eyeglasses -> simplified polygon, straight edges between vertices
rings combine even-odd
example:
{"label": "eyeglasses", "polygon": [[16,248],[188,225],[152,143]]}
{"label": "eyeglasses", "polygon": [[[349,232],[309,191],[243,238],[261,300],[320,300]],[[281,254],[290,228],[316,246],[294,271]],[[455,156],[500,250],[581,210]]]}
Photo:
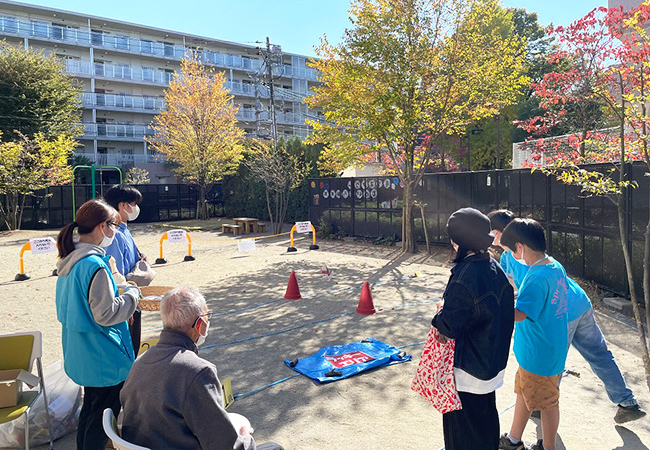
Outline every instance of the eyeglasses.
{"label": "eyeglasses", "polygon": [[113,228],[111,229],[116,229],[118,226],[118,224],[114,222],[110,221],[106,222],[107,226]]}
{"label": "eyeglasses", "polygon": [[194,322],[192,326],[192,328],[195,328],[198,323],[199,319],[202,317],[206,317],[208,321],[213,317],[213,313],[210,311],[205,314],[199,315]]}

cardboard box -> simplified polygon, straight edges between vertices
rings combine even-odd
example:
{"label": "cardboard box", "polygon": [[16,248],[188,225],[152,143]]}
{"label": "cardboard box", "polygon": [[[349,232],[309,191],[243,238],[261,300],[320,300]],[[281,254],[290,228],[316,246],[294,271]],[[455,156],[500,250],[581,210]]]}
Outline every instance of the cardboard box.
{"label": "cardboard box", "polygon": [[23,383],[27,384],[31,389],[39,384],[39,378],[24,370],[20,369],[16,369],[14,370],[8,370],[0,371],[0,408],[15,406],[19,401]]}

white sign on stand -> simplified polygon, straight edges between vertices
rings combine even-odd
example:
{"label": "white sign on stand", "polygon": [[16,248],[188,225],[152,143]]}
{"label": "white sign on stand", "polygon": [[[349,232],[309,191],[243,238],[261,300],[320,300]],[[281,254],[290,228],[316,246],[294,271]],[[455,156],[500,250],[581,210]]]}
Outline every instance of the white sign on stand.
{"label": "white sign on stand", "polygon": [[256,248],[255,239],[242,239],[238,240],[238,248],[239,252],[251,252],[256,250]]}
{"label": "white sign on stand", "polygon": [[51,237],[47,237],[43,238],[30,238],[30,245],[32,254],[40,254],[56,252],[57,250],[56,241]]}
{"label": "white sign on stand", "polygon": [[181,242],[185,242],[187,241],[186,234],[185,230],[179,229],[175,229],[177,230],[171,230],[167,232],[167,238],[169,242],[177,243]]}
{"label": "white sign on stand", "polygon": [[302,222],[296,222],[296,232],[304,234],[304,233],[308,233],[312,231],[311,226],[311,222],[309,221],[306,221]]}

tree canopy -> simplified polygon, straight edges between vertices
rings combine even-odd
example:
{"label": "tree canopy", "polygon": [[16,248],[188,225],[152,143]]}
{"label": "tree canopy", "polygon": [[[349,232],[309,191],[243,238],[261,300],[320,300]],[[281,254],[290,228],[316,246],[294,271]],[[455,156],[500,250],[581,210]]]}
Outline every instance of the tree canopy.
{"label": "tree canopy", "polygon": [[11,45],[2,40],[0,44],[0,129],[3,141],[7,142],[19,139],[14,131],[18,131],[28,138],[33,139],[37,133],[41,133],[45,139],[52,139],[63,135],[77,137],[81,132],[80,122],[81,114],[81,89],[79,81],[65,73],[63,63],[53,54],[47,56],[40,52]]}
{"label": "tree canopy", "polygon": [[341,44],[333,47],[324,37],[317,51],[319,58],[311,64],[320,71],[322,83],[306,101],[310,106],[323,108],[325,120],[312,123],[315,133],[312,139],[326,144],[321,165],[339,170],[361,160],[368,154],[386,154],[393,169],[404,185],[403,251],[415,250],[412,229],[412,193],[433,156],[432,151],[443,136],[463,133],[466,125],[483,117],[493,116],[503,107],[515,101],[520,89],[528,81],[522,73],[525,41],[513,32],[512,14],[499,6],[497,0],[355,0],[350,7],[352,28],[345,31]]}

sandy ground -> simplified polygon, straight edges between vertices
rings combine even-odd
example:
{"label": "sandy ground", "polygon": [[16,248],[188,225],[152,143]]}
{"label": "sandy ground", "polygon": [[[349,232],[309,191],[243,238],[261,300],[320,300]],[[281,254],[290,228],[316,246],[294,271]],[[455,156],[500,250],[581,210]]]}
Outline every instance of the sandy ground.
{"label": "sandy ground", "polygon": [[[254,253],[239,254],[235,240],[215,232],[192,232],[192,252],[197,261],[182,262],[187,249],[183,244],[165,243],[166,265],[157,267],[158,275],[153,284],[173,286],[191,284],[201,287],[213,312],[231,312],[251,305],[256,307],[213,318],[206,345],[224,344],[201,351],[201,355],[218,365],[221,380],[231,377],[234,393],[244,393],[295,374],[282,361],[310,355],[326,345],[341,344],[370,337],[404,348],[415,357],[413,362],[391,366],[334,383],[319,386],[301,375],[236,400],[229,410],[249,417],[258,443],[271,440],[282,444],[287,450],[356,449],[440,449],[444,446],[441,415],[409,389],[422,346],[414,344],[424,341],[435,306],[432,302],[441,296],[450,270],[444,263],[448,253],[441,249],[436,255],[401,257],[395,247],[380,247],[352,242],[320,242],[320,251],[308,251],[309,240],[297,239],[298,253],[287,253],[288,236],[260,240]],[[26,255],[25,264],[33,279],[23,282],[12,281],[18,270],[19,247],[30,237],[54,236],[56,232],[22,231],[0,234],[0,333],[37,329],[44,334],[44,365],[61,358],[60,327],[55,315],[55,277],[49,276],[57,259],[54,254]],[[608,400],[604,388],[578,353],[571,349],[566,366],[582,375],[578,378],[570,376],[563,380],[558,449],[647,449],[650,444],[650,418],[619,426],[614,423],[615,406]],[[634,329],[613,317],[599,312],[598,317],[624,375],[643,406],[650,410],[650,395],[644,386],[642,365]],[[502,431],[509,430],[514,404],[513,381],[517,363],[511,355],[505,386],[496,393]],[[161,230],[146,226],[133,226],[133,234],[141,249],[155,260]],[[362,285],[364,280],[374,284],[372,291],[377,314],[369,316],[354,315]],[[303,299],[260,304],[282,298],[291,269],[296,271]],[[143,317],[143,338],[156,338],[161,321],[158,312],[144,312]],[[540,422],[531,418],[523,438],[533,442],[541,433]],[[74,449],[74,432],[56,442],[56,449]],[[333,271],[329,279],[320,275],[323,263]],[[263,337],[259,336],[290,329],[294,330]]]}

